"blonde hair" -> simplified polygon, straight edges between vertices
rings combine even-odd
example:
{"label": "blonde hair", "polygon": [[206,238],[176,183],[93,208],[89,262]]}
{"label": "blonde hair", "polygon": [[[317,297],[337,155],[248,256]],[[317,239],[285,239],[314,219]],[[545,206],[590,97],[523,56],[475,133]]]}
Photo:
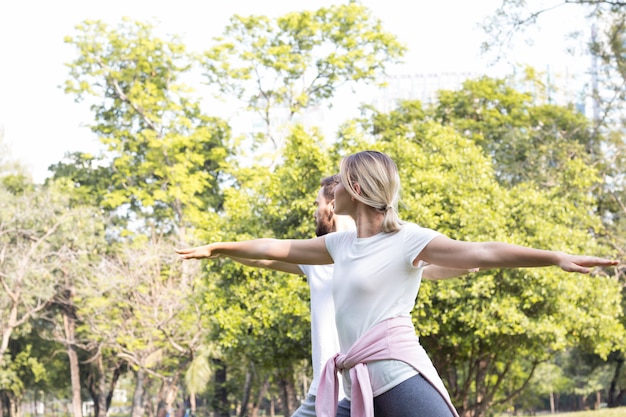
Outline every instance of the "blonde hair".
{"label": "blonde hair", "polygon": [[[387,155],[376,151],[362,151],[342,159],[340,167],[340,177],[342,184],[352,197],[366,205],[374,208],[384,214],[382,228],[384,232],[394,232],[400,229],[402,223],[399,218],[397,208],[400,190],[400,179],[396,165]],[[358,182],[361,192],[357,193],[354,186]]]}

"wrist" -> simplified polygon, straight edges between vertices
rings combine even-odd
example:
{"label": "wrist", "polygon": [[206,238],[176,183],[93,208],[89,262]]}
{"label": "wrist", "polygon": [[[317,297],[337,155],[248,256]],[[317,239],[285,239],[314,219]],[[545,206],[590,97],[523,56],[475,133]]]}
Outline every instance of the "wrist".
{"label": "wrist", "polygon": [[207,245],[207,251],[210,256],[221,256],[221,251],[220,251],[217,243],[212,243]]}
{"label": "wrist", "polygon": [[553,251],[553,261],[552,265],[561,267],[565,259],[568,255],[567,253],[559,251],[555,251],[554,253]]}

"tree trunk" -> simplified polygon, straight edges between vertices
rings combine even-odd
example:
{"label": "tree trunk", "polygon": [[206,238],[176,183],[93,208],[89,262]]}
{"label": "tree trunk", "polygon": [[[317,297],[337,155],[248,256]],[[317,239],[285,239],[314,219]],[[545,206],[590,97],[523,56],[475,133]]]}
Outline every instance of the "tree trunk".
{"label": "tree trunk", "polygon": [[624,395],[624,391],[622,388],[618,394],[617,389],[622,368],[624,363],[624,359],[621,354],[616,360],[616,364],[612,379],[610,385],[608,395],[608,407],[613,408],[619,406]]}
{"label": "tree trunk", "polygon": [[476,368],[475,385],[476,393],[475,402],[469,415],[472,417],[479,417],[483,416],[486,411],[488,400],[487,402],[486,388],[485,383],[489,361],[485,359],[478,359]]}
{"label": "tree trunk", "polygon": [[252,373],[249,368],[246,371],[242,398],[241,402],[241,406],[240,410],[239,417],[246,417],[248,414],[248,406],[250,395],[251,388],[252,384]]}
{"label": "tree trunk", "polygon": [[214,359],[215,369],[214,378],[215,394],[212,406],[215,413],[215,417],[230,417],[230,405],[228,401],[228,393],[226,385],[227,373],[226,364],[222,361],[218,359]]}
{"label": "tree trunk", "polygon": [[[123,371],[122,369],[122,365],[118,363],[114,370],[112,379],[111,379],[108,391],[106,397],[106,412],[110,408],[115,388],[118,381]],[[103,373],[102,377],[103,379],[103,383],[106,384],[106,380]],[[103,371],[104,373],[104,367],[102,367]]]}
{"label": "tree trunk", "polygon": [[144,380],[142,396],[141,401],[144,413],[143,417],[152,417],[156,416],[156,408],[152,398],[151,389],[151,385],[154,379],[146,378],[147,373],[144,373]]}
{"label": "tree trunk", "polygon": [[145,371],[141,368],[139,368],[136,373],[136,377],[135,390],[133,396],[132,404],[131,417],[141,417],[144,415],[143,398],[144,385],[145,375]]}
{"label": "tree trunk", "polygon": [[114,368],[110,383],[109,385],[107,382],[107,372],[111,369],[105,369],[102,354],[98,354],[97,358],[93,361],[93,365],[89,373],[87,388],[94,403],[94,411],[95,417],[105,417],[110,406],[116,385],[121,373],[121,369],[119,365]]}
{"label": "tree trunk", "polygon": [[[97,364],[98,373],[97,378],[98,394],[94,402],[96,409],[96,417],[106,417],[109,405],[107,399],[108,395],[107,388],[107,384],[105,372],[102,358],[102,354],[99,354],[96,362]],[[111,390],[111,392],[114,388],[114,384]]]}
{"label": "tree trunk", "polygon": [[0,341],[0,364],[2,364],[5,352],[8,350],[9,343],[13,329],[17,326],[18,308],[18,303],[14,301],[11,305],[9,312],[4,321],[5,325],[2,329],[2,337]]}
{"label": "tree trunk", "polygon": [[290,369],[285,369],[278,382],[281,398],[283,408],[282,413],[286,416],[290,416],[296,408],[295,384],[294,386],[293,375]]}
{"label": "tree trunk", "polygon": [[549,396],[550,402],[550,406],[551,414],[555,414],[555,405],[554,396],[554,392],[551,391]]}
{"label": "tree trunk", "polygon": [[555,397],[555,412],[558,413],[559,413],[560,394],[561,393],[556,393]]}
{"label": "tree trunk", "polygon": [[82,417],[82,407],[81,390],[79,364],[75,343],[75,317],[73,305],[66,305],[62,310],[66,344],[66,348],[70,367],[70,375],[72,395],[72,413],[74,417]]}
{"label": "tree trunk", "polygon": [[251,414],[251,417],[258,417],[258,412],[262,404],[263,400],[263,399],[269,388],[269,381],[268,377],[265,377],[264,381],[261,388],[260,388],[256,404],[254,404]]}
{"label": "tree trunk", "polygon": [[12,392],[8,391],[6,391],[7,399],[7,405],[9,417],[19,417],[17,413],[17,400]]}

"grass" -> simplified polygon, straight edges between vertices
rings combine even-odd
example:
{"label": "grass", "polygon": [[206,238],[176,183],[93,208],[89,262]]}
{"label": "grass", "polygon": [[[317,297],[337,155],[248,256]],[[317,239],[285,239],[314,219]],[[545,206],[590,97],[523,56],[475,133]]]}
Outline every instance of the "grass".
{"label": "grass", "polygon": [[[626,417],[626,407],[619,407],[617,408],[603,408],[599,410],[581,411],[575,412],[571,412],[555,414],[554,416],[561,417]],[[551,414],[538,413],[537,415],[551,416]],[[517,417],[525,417],[521,415]]]}

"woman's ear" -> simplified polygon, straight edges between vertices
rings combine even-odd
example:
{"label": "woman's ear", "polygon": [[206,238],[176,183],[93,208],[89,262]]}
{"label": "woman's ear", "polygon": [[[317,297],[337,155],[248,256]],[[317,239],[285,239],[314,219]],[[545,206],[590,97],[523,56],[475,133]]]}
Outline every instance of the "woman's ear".
{"label": "woman's ear", "polygon": [[356,194],[360,195],[361,193],[361,191],[359,183],[355,182],[354,184],[353,182],[353,188]]}
{"label": "woman's ear", "polygon": [[332,199],[328,204],[331,212],[334,212],[335,206],[335,199]]}

